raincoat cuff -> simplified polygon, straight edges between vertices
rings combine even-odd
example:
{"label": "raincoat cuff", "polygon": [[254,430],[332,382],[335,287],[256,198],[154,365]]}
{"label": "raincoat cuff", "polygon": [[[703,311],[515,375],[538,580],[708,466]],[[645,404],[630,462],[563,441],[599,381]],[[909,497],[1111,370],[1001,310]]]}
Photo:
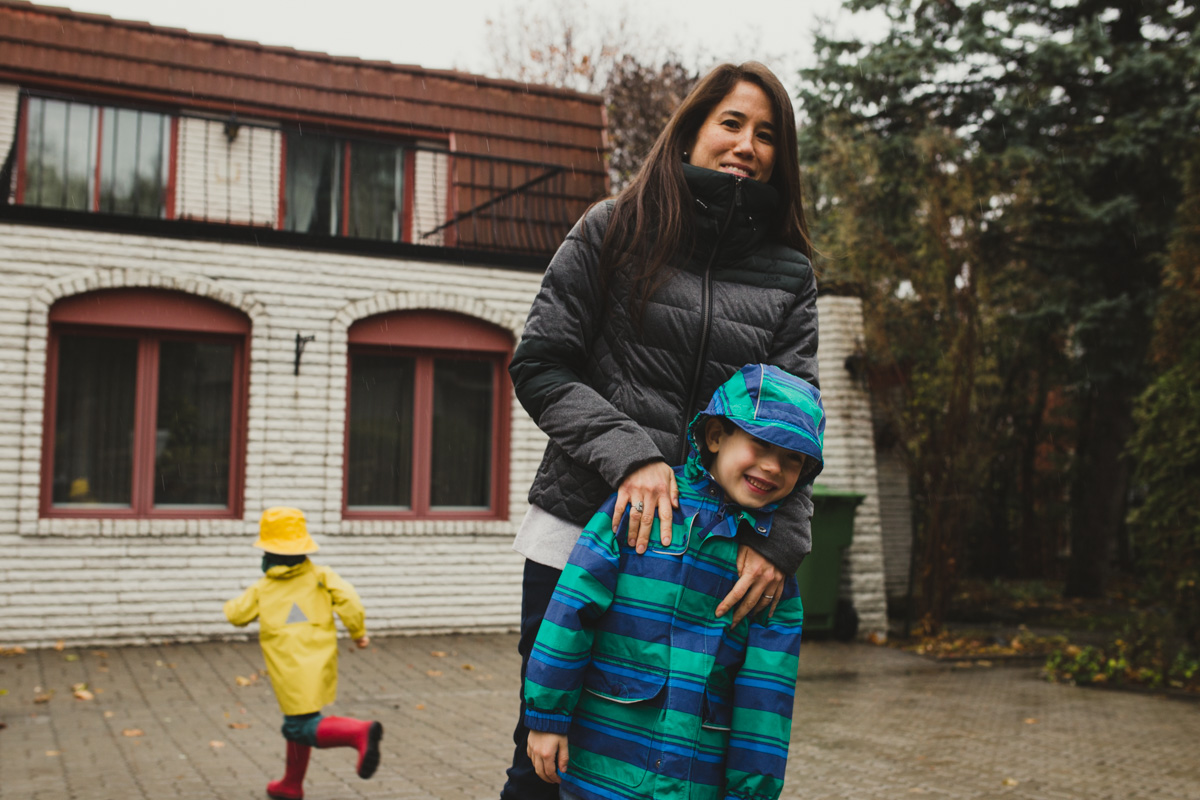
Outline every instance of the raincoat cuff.
{"label": "raincoat cuff", "polygon": [[571,716],[562,714],[538,712],[528,708],[525,713],[525,725],[531,730],[548,733],[568,734],[571,722]]}

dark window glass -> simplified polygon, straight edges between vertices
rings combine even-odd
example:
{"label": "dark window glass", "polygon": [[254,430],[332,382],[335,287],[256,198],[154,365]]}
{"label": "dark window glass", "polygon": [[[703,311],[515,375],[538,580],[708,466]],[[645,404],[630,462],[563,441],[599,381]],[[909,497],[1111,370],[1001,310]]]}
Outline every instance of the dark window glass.
{"label": "dark window glass", "polygon": [[344,186],[341,177],[342,160],[341,153],[343,148],[337,140],[324,136],[292,134],[287,139],[287,160],[285,182],[285,210],[284,229],[308,234],[337,235],[341,228],[341,194]]}
{"label": "dark window glass", "polygon": [[91,105],[34,97],[29,99],[27,109],[27,135],[24,170],[25,176],[24,202],[30,205],[88,211],[92,208],[98,128],[98,110]]}
{"label": "dark window glass", "polygon": [[160,343],[157,427],[155,433],[155,463],[154,502],[156,506],[224,507],[228,504],[234,361],[234,344],[165,340]]}
{"label": "dark window glass", "polygon": [[67,335],[59,339],[52,502],[56,505],[75,506],[128,506],[131,502],[132,462],[138,343],[136,339]]}
{"label": "dark window glass", "polygon": [[349,419],[348,483],[347,505],[360,509],[383,508],[392,509],[410,508],[412,503],[413,425],[415,360],[410,358],[363,354],[351,355],[351,389]]}
{"label": "dark window glass", "polygon": [[440,510],[488,508],[490,502],[490,479],[492,467],[493,365],[485,360],[434,359],[433,414],[431,486],[430,507]]}
{"label": "dark window glass", "polygon": [[352,143],[350,160],[349,217],[347,234],[352,237],[398,241],[400,237],[400,211],[403,176],[403,150],[397,147],[361,142]]}
{"label": "dark window glass", "polygon": [[99,211],[144,216],[164,216],[169,152],[169,119],[161,114],[127,109],[105,108],[103,112],[100,164],[101,177]]}

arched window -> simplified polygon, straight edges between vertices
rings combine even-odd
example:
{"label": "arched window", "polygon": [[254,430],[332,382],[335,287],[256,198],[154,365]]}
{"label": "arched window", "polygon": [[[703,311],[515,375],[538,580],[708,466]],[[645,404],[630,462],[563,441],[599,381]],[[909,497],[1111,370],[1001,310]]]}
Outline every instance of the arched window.
{"label": "arched window", "polygon": [[358,321],[349,330],[348,419],[346,433],[344,515],[348,518],[498,519],[506,517],[510,392],[506,367],[512,352],[512,336],[506,330],[466,315],[425,310],[378,315]]}
{"label": "arched window", "polygon": [[247,340],[250,332],[250,318],[227,305],[179,292],[145,289],[113,289],[64,298],[51,307],[47,365],[45,433],[41,508],[44,516],[131,517],[240,517],[245,434]]}

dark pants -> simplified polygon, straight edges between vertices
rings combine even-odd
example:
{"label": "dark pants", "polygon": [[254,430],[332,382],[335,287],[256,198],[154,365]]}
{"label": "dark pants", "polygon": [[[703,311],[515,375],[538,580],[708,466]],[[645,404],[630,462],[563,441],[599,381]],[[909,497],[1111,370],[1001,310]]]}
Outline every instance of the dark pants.
{"label": "dark pants", "polygon": [[285,715],[282,733],[285,739],[310,746],[316,746],[316,730],[323,716],[318,712],[301,715]]}
{"label": "dark pants", "polygon": [[544,782],[538,777],[527,754],[527,739],[529,731],[524,722],[525,707],[523,692],[528,661],[541,623],[544,617],[561,571],[526,559],[523,579],[520,636],[518,648],[522,657],[521,674],[521,693],[520,716],[513,734],[515,748],[512,765],[507,771],[507,780],[501,794],[501,800],[559,800],[559,785]]}

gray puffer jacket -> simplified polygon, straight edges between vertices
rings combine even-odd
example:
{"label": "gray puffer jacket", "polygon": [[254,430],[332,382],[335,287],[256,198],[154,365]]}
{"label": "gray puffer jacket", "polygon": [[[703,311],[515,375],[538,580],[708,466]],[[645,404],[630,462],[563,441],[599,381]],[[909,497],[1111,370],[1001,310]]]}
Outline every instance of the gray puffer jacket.
{"label": "gray puffer jacket", "polygon": [[[809,259],[793,249],[767,240],[767,232],[778,204],[778,194],[770,185],[684,164],[685,177],[695,199],[697,245],[694,255],[649,299],[639,328],[631,317],[632,298],[630,280],[617,274],[603,290],[597,261],[613,203],[597,204],[576,225],[551,261],[509,369],[519,401],[550,439],[529,494],[529,502],[582,527],[623,478],[639,467],[660,459],[671,465],[683,463],[687,452],[686,431],[691,418],[705,406],[714,390],[746,363],[769,363],[818,386],[816,285]],[[786,573],[794,572],[810,549],[811,489],[796,493],[779,508],[771,538],[744,533],[747,542]]]}

